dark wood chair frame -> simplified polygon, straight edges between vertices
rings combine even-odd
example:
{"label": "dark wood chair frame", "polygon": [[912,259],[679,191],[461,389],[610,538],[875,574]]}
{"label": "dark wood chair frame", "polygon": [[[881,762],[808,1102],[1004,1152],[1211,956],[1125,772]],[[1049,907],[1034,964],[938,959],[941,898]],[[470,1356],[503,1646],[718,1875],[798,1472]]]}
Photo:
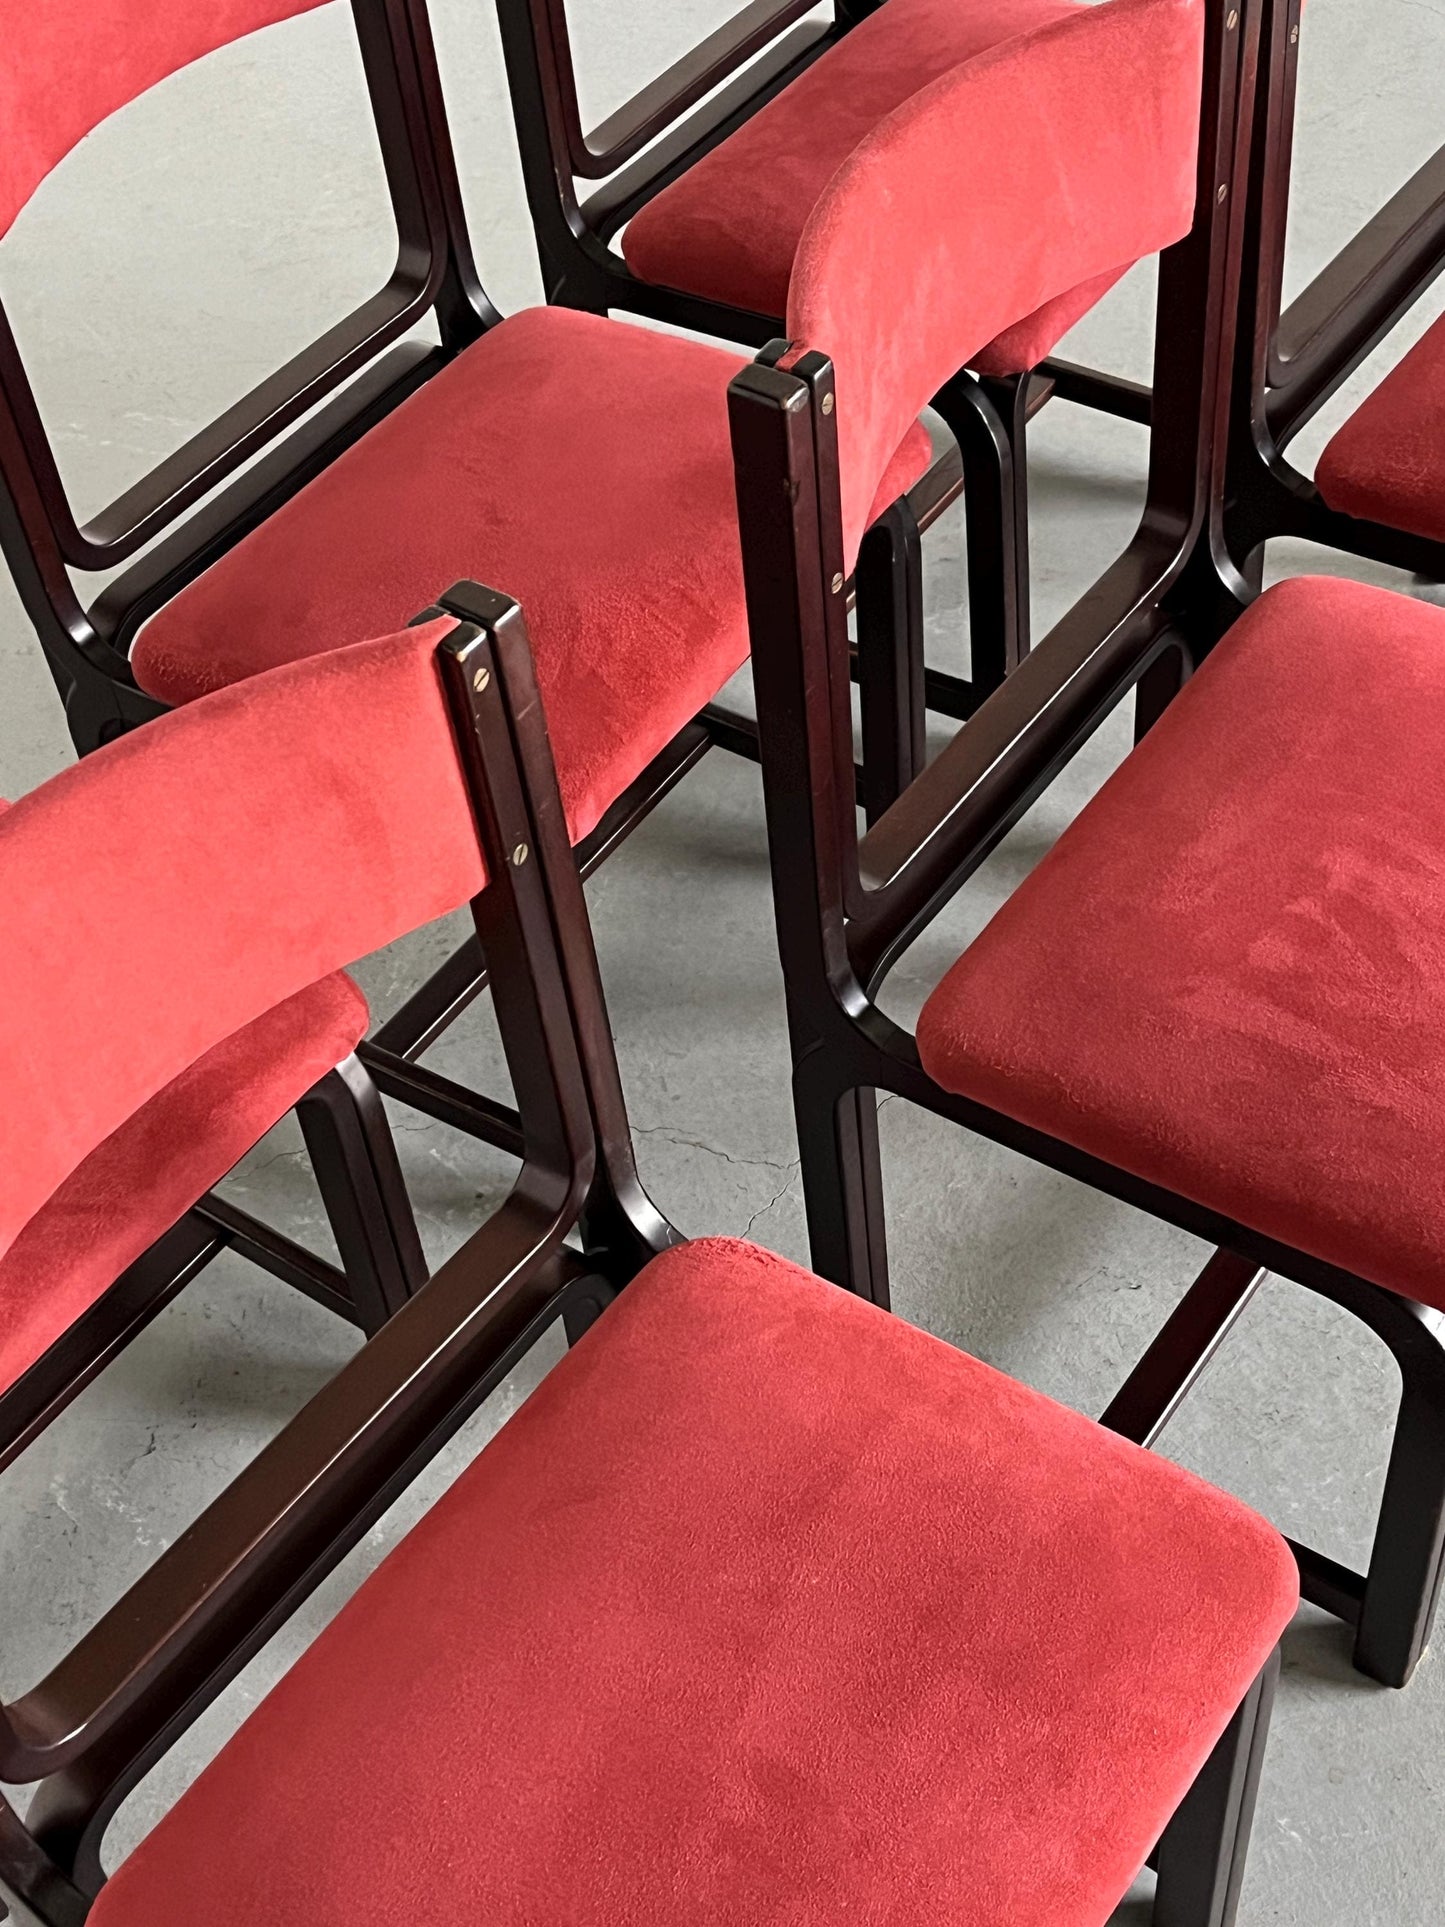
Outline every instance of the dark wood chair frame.
{"label": "dark wood chair frame", "polygon": [[379,1094],[364,1066],[353,1055],[313,1086],[295,1108],[341,1261],[338,1268],[214,1192],[208,1194],[124,1272],[0,1397],[0,1471],[10,1464],[85,1386],[219,1253],[228,1248],[254,1261],[371,1336],[426,1281],[425,1261]]}
{"label": "dark wood chair frame", "polygon": [[1288,446],[1445,270],[1445,146],[1441,147],[1284,310],[1283,278],[1297,90],[1302,0],[1272,0],[1267,16],[1255,144],[1248,190],[1249,229],[1229,461],[1226,527],[1229,550],[1252,585],[1259,585],[1267,540],[1291,536],[1438,580],[1445,579],[1445,544],[1333,511],[1287,456]]}
{"label": "dark wood chair frame", "polygon": [[[0,1896],[16,1927],[80,1927],[102,1882],[103,1833],[128,1791],[385,1510],[464,1420],[560,1318],[574,1343],[648,1259],[677,1238],[639,1185],[577,863],[568,841],[521,613],[513,602],[475,584],[460,584],[441,602],[462,624],[441,644],[442,663],[490,884],[472,905],[489,956],[526,1138],[523,1166],[509,1200],[301,1413],[31,1694],[0,1709],[0,1780],[40,1783],[24,1821],[0,1798]],[[1229,1927],[1238,1897],[1278,1668],[1277,1654],[1262,1671],[1158,1842],[1156,1918],[1170,1927]]]}
{"label": "dark wood chair frame", "polygon": [[[959,371],[932,403],[955,440],[923,479],[868,531],[856,574],[858,631],[853,670],[861,686],[864,807],[874,821],[925,761],[926,709],[963,721],[970,716],[1027,652],[1030,640],[1026,424],[1053,398],[1069,399],[1148,426],[1150,392],[1136,383],[1051,356],[1035,370],[1004,378]],[[800,23],[808,0],[753,0],[590,132],[583,128],[564,0],[496,0],[528,196],[548,301],[599,313],[615,308],[758,348],[780,334],[784,320],[640,280],[610,243],[628,220],[792,82],[884,0],[835,0],[832,21]],[[962,494],[966,507],[972,673],[968,679],[923,664],[920,537]],[[879,699],[877,685],[892,676],[906,679],[903,700]],[[579,183],[604,182],[582,199]]]}
{"label": "dark wood chair frame", "polygon": [[1153,389],[1156,424],[1144,521],[1128,551],[1037,648],[893,807],[861,837],[838,759],[846,742],[843,617],[828,589],[840,538],[835,420],[820,407],[832,384],[831,364],[814,354],[783,373],[778,342],[733,382],[731,398],[777,924],[788,1005],[801,1166],[814,1265],[824,1276],[882,1305],[889,1301],[876,1093],[898,1095],[1207,1240],[1217,1252],[1104,1417],[1141,1444],[1153,1441],[1268,1270],[1294,1280],[1352,1311],[1383,1339],[1401,1368],[1403,1396],[1370,1569],[1363,1577],[1306,1547],[1295,1547],[1306,1597],[1356,1627],[1356,1666],[1390,1685],[1407,1681],[1425,1642],[1445,1559],[1445,1348],[1437,1315],[939,1087],[922,1069],[915,1041],[875,1001],[886,972],[1116,706],[1136,690],[1136,730],[1144,730],[1223,631],[1241,585],[1224,552],[1220,490],[1244,222],[1226,190],[1246,169],[1260,14],[1247,5],[1241,32],[1213,26],[1210,73],[1226,75],[1201,151],[1201,192],[1215,207],[1215,223],[1163,257],[1161,305],[1196,325],[1159,331]]}

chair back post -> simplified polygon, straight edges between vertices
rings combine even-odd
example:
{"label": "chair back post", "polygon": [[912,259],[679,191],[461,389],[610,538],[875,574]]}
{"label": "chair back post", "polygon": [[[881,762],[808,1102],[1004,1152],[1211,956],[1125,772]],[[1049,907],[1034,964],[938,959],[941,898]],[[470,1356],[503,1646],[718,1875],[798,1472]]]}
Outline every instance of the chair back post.
{"label": "chair back post", "polygon": [[1146,529],[1173,524],[1185,530],[1185,556],[1162,593],[1161,608],[1180,641],[1177,673],[1161,666],[1147,689],[1141,684],[1135,735],[1147,730],[1159,709],[1248,606],[1260,586],[1235,562],[1226,530],[1226,503],[1234,391],[1239,372],[1249,219],[1249,181],[1255,134],[1264,15],[1274,0],[1224,0],[1207,15],[1204,110],[1201,117],[1198,212],[1189,237],[1161,258]]}
{"label": "chair back post", "polygon": [[733,378],[729,406],[777,931],[796,1056],[817,1040],[817,989],[826,983],[835,999],[850,1005],[858,992],[845,938],[848,901],[857,870],[851,732],[846,684],[847,642],[834,436],[820,448],[821,401],[832,393],[831,364],[817,354],[791,372],[775,365],[775,353],[768,351]]}
{"label": "chair back post", "polygon": [[489,968],[494,1008],[526,1145],[519,1184],[523,1190],[548,1189],[591,1156],[592,1132],[587,1089],[573,1035],[571,1007],[530,799],[518,754],[517,739],[538,738],[542,760],[551,764],[540,704],[517,685],[521,663],[530,673],[531,653],[522,612],[514,600],[471,581],[455,584],[437,606],[460,623],[440,644],[439,655],[462,767],[486,864],[487,882],[470,909]]}
{"label": "chair back post", "polygon": [[421,104],[420,124],[428,133],[429,160],[445,222],[446,239],[444,268],[435,295],[434,308],[444,350],[452,355],[471,343],[502,317],[485,292],[477,269],[466,218],[427,0],[406,0],[413,61]]}
{"label": "chair back post", "polygon": [[[450,589],[439,606],[488,636],[490,681],[477,688],[477,677],[452,667],[450,676],[454,705],[470,705],[482,730],[503,718],[509,733],[504,758],[499,741],[489,758],[482,735],[475,737],[480,751],[468,763],[469,781],[481,780],[495,767],[518,771],[530,822],[523,868],[538,882],[550,918],[544,941],[540,929],[525,964],[533,976],[543,960],[556,979],[568,1013],[568,1042],[579,1068],[581,1117],[585,1120],[594,1173],[582,1217],[583,1243],[590,1263],[616,1288],[627,1282],[649,1259],[680,1238],[646,1194],[636,1168],[631,1132],[582,882],[568,831],[523,615],[515,603],[471,582]],[[487,917],[487,891],[477,900],[478,932],[496,987],[498,1019],[506,1042],[509,1022]],[[513,1060],[513,1046],[507,1051],[525,1134],[528,1115],[525,1086],[538,1067]],[[515,1031],[517,1055],[524,1059],[529,1048]],[[445,646],[449,662],[463,645]],[[474,791],[479,809],[489,805]]]}
{"label": "chair back post", "polygon": [[1276,337],[1282,311],[1289,194],[1296,124],[1300,30],[1303,0],[1268,0],[1262,25],[1261,78],[1256,101],[1255,145],[1249,176],[1251,225],[1246,244],[1247,274],[1254,280],[1252,304],[1242,311],[1260,332],[1260,377],[1263,390],[1288,383],[1289,362],[1280,354]]}
{"label": "chair back post", "polygon": [[526,192],[539,254],[547,302],[601,314],[607,311],[609,282],[617,270],[580,211],[572,159],[573,144],[582,138],[570,47],[563,20],[560,44],[546,0],[497,0],[497,12]]}
{"label": "chair back post", "polygon": [[1265,526],[1258,515],[1251,483],[1257,462],[1274,463],[1275,447],[1268,420],[1268,401],[1275,383],[1286,373],[1276,353],[1276,337],[1282,306],[1289,188],[1294,134],[1300,0],[1267,0],[1261,32],[1260,71],[1255,95],[1253,132],[1248,165],[1240,182],[1245,198],[1245,225],[1230,413],[1225,519],[1237,565],[1253,592],[1262,588]]}

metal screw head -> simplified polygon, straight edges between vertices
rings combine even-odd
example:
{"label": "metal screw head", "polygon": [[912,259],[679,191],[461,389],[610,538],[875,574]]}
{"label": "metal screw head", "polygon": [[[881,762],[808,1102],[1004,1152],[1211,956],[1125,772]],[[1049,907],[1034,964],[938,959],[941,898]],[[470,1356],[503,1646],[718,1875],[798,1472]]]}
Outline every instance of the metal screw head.
{"label": "metal screw head", "polygon": [[519,843],[512,852],[512,865],[519,867],[527,861],[529,854],[528,846],[524,843]]}
{"label": "metal screw head", "polygon": [[1300,37],[1300,26],[1297,24],[1291,27],[1289,38],[1291,45],[1297,45]]}
{"label": "metal screw head", "polygon": [[824,415],[829,415],[834,411],[835,399],[833,393],[829,392],[824,395],[821,402],[821,410]]}
{"label": "metal screw head", "polygon": [[1227,17],[1227,29],[1232,31],[1237,28],[1239,21],[1239,14],[1237,9],[1231,9]]}
{"label": "metal screw head", "polygon": [[840,573],[835,573],[832,578],[831,587],[832,593],[836,594],[840,593],[844,585],[844,576]]}
{"label": "metal screw head", "polygon": [[1229,187],[1227,183],[1221,183],[1218,188],[1217,193],[1217,200],[1221,205],[1227,200],[1229,192]]}
{"label": "metal screw head", "polygon": [[489,684],[490,678],[489,670],[484,666],[477,670],[473,678],[473,689],[478,693],[485,691]]}

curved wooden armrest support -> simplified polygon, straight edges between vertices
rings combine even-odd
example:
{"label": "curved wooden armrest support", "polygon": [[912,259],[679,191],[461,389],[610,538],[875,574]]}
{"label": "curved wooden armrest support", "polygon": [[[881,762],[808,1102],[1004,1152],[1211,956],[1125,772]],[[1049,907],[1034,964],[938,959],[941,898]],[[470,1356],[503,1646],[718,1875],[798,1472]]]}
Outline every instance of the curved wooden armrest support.
{"label": "curved wooden armrest support", "polygon": [[13,1783],[39,1780],[62,1769],[128,1721],[148,1734],[179,1717],[242,1646],[249,1652],[364,1531],[558,1311],[585,1267],[562,1243],[583,1201],[591,1172],[582,1168],[571,1183],[539,1186],[527,1174],[502,1208],[283,1430],[37,1687],[5,1709],[0,1737],[0,1777]]}

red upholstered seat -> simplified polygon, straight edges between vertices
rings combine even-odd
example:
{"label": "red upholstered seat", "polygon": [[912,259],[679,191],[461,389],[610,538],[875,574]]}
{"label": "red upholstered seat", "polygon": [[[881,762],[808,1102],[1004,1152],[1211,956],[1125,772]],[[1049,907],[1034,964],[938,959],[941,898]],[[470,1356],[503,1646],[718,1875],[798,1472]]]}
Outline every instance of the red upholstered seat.
{"label": "red upholstered seat", "polygon": [[675,1249],[649,1267],[369,1581],[99,1895],[93,1927],[315,1927],[424,1917],[429,1927],[585,1922],[590,1927],[833,1927],[847,1919],[943,1927],[1101,1927],[1266,1659],[1298,1598],[1285,1544],[1241,1504],[958,1352],[750,1245],[712,1240]]}
{"label": "red upholstered seat", "polygon": [[1445,320],[1442,316],[1334,436],[1319,459],[1315,481],[1326,503],[1336,511],[1445,542]]}
{"label": "red upholstered seat", "polygon": [[[755,115],[637,213],[622,235],[622,252],[633,272],[643,280],[767,315],[784,315],[794,257],[809,214],[835,171],[869,133],[903,103],[959,64],[1001,43],[1074,15],[1082,0],[887,0]],[[970,363],[985,373],[1010,374],[1035,366],[1132,265],[1133,257],[1050,302],[1003,333]],[[1193,152],[1197,129],[1186,124],[1177,133]],[[1119,85],[1121,77],[1101,75],[1101,85]],[[998,154],[1001,168],[1007,165],[1006,137]],[[1087,213],[1075,204],[1068,212],[1072,221]]]}
{"label": "red upholstered seat", "polygon": [[298,993],[216,1046],[139,1110],[85,1159],[0,1256],[0,1392],[4,1391],[245,1153],[323,1076],[352,1052],[366,1031],[369,1011],[360,989],[342,972]]}
{"label": "red upholstered seat", "polygon": [[[742,359],[706,345],[565,310],[537,309],[508,319],[459,357],[157,615],[138,638],[132,661],[140,684],[173,705],[274,666],[396,628],[458,578],[471,576],[515,597],[525,609],[572,834],[581,838],[630,782],[745,661],[748,642],[725,391]],[[928,436],[916,425],[899,449],[878,496],[882,508],[921,476],[929,461]]]}
{"label": "red upholstered seat", "polygon": [[1428,1304],[1445,1304],[1445,838],[1445,611],[1349,582],[1299,579],[1272,589],[1236,626],[1181,695],[934,991],[917,1026],[921,1059],[937,1082],[1294,1247]]}

